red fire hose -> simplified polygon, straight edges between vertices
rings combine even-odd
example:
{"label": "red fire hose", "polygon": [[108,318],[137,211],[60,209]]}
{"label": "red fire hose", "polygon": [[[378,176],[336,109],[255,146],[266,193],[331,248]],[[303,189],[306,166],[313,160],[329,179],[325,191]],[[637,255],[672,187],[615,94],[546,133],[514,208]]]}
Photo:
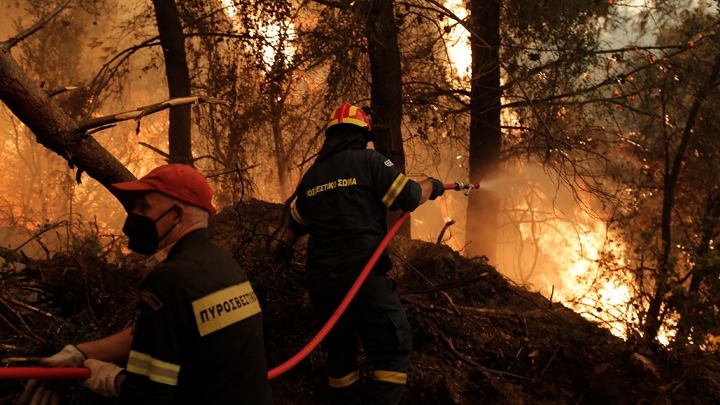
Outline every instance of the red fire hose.
{"label": "red fire hose", "polygon": [[[393,225],[380,243],[356,280],[339,306],[327,322],[311,341],[295,355],[284,363],[276,367],[268,372],[268,379],[272,379],[281,375],[296,365],[315,349],[319,343],[323,340],[345,311],[390,241],[410,214],[410,212],[404,212]],[[86,379],[90,377],[90,369],[84,368],[40,367],[0,367],[0,380],[7,379]],[[479,184],[468,184],[458,182],[444,185],[445,190],[469,190],[478,188]]]}
{"label": "red fire hose", "polygon": [[86,379],[90,377],[91,373],[90,368],[77,368],[55,367],[0,367],[0,380],[13,379]]}
{"label": "red fire hose", "polygon": [[[390,241],[397,232],[403,223],[409,216],[411,212],[404,212],[393,225],[380,243],[341,303],[331,317],[313,339],[295,355],[284,363],[276,367],[268,372],[268,378],[272,379],[284,373],[296,365],[315,349],[319,343],[323,340],[345,311]],[[444,185],[445,190],[470,190],[474,188],[478,188],[479,184],[465,184],[457,181],[457,183]]]}

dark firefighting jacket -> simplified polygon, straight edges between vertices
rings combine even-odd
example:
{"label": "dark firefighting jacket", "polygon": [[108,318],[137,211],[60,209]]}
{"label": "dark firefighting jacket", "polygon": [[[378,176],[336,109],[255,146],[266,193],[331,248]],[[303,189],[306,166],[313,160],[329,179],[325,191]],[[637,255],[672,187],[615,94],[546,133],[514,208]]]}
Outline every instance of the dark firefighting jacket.
{"label": "dark firefighting jacket", "polygon": [[121,387],[121,402],[127,404],[272,404],[263,339],[263,325],[259,303],[245,273],[233,258],[210,240],[205,229],[189,232],[170,249],[166,259],[158,264],[147,276],[142,283],[133,340],[127,367],[127,376]]}
{"label": "dark firefighting jacket", "polygon": [[[394,167],[392,162],[377,151],[366,149],[366,143],[359,134],[345,133],[328,137],[317,159],[300,181],[296,198],[291,207],[290,229],[299,236],[309,233],[306,262],[308,285],[312,286],[333,279],[357,276],[387,233],[386,216],[388,210],[413,211],[419,204],[421,193],[420,185],[407,177]],[[378,263],[389,263],[389,260],[380,259]]]}

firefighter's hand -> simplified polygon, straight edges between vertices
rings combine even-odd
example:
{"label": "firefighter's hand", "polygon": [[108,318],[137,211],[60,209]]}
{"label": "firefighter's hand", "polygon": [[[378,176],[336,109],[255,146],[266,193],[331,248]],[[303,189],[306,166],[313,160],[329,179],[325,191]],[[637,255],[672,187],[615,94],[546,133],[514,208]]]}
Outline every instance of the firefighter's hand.
{"label": "firefighter's hand", "polygon": [[88,379],[83,381],[81,385],[104,397],[119,397],[119,388],[116,382],[117,377],[124,369],[111,363],[101,361],[93,359],[89,359],[84,362],[84,367],[91,369],[91,375]]}
{"label": "firefighter's hand", "polygon": [[[19,399],[20,404],[41,405],[45,405],[50,404],[54,405],[59,403],[60,393],[64,385],[60,382],[56,380],[45,380],[32,379],[27,382],[24,390]],[[86,357],[78,348],[73,345],[67,345],[59,352],[52,356],[40,360],[39,365],[49,367],[82,367]]]}
{"label": "firefighter's hand", "polygon": [[429,197],[429,200],[435,200],[437,197],[442,196],[445,190],[444,184],[439,180],[431,177],[427,179],[432,182],[432,191]]}
{"label": "firefighter's hand", "polygon": [[294,257],[295,252],[293,246],[281,240],[276,247],[275,256],[276,263],[281,263],[288,267],[290,266],[292,261]]}

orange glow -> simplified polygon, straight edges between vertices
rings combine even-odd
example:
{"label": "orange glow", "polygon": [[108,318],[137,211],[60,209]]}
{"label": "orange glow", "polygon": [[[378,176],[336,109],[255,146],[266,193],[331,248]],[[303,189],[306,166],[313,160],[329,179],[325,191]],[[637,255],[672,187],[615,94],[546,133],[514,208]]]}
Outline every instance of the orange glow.
{"label": "orange glow", "polygon": [[[471,54],[469,44],[470,33],[461,25],[454,20],[450,19],[443,25],[452,27],[446,37],[446,49],[453,66],[450,74],[452,78],[467,79],[470,77],[471,61]],[[465,19],[468,14],[467,8],[464,6],[464,2],[460,0],[449,0],[444,3],[445,7],[453,13],[460,19]]]}
{"label": "orange glow", "polygon": [[[624,246],[611,240],[617,240],[606,227],[604,222],[583,210],[574,197],[541,168],[527,165],[509,168],[507,172],[512,173],[481,184],[482,188],[495,192],[503,202],[500,217],[496,263],[489,263],[514,282],[563,304],[591,320],[599,322],[617,336],[626,337],[627,325],[638,325],[633,305],[634,294],[632,276],[617,270],[603,272],[599,266],[603,260],[609,260],[612,268],[623,268],[627,259]],[[444,232],[443,242],[460,253],[465,248],[464,222],[467,200],[463,193],[447,193],[437,203],[421,205],[413,214],[413,237],[434,243],[445,223],[451,218],[457,221]],[[460,172],[459,164],[465,159],[453,160],[458,165],[449,172]],[[668,338],[663,330],[660,340],[665,343]]]}
{"label": "orange glow", "polygon": [[[281,35],[284,34],[291,37],[295,35],[295,30],[294,25],[290,22],[276,22],[266,25],[262,21],[258,21],[258,32],[263,39],[268,43],[263,46],[263,60],[266,66],[272,66],[275,59],[277,50],[282,40]],[[221,0],[224,12],[235,26],[235,19],[238,13],[233,0]],[[287,47],[283,49],[285,59],[288,60],[292,58],[295,52],[294,47]],[[281,24],[287,24],[284,28]]]}

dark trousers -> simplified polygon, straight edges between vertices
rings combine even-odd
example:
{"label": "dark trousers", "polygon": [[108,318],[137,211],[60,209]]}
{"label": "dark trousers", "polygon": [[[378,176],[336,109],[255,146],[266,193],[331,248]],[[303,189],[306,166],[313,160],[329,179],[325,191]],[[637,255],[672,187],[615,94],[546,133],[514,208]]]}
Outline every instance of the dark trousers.
{"label": "dark trousers", "polygon": [[[395,282],[386,276],[371,273],[365,281],[350,305],[322,343],[322,347],[328,352],[328,371],[333,404],[398,404],[403,393],[412,350],[412,339],[406,315],[395,291]],[[309,289],[310,300],[318,314],[320,325],[324,324],[335,311],[353,283],[354,279],[326,283]],[[358,366],[358,340],[362,343],[373,372],[371,378],[363,384],[359,379]]]}

